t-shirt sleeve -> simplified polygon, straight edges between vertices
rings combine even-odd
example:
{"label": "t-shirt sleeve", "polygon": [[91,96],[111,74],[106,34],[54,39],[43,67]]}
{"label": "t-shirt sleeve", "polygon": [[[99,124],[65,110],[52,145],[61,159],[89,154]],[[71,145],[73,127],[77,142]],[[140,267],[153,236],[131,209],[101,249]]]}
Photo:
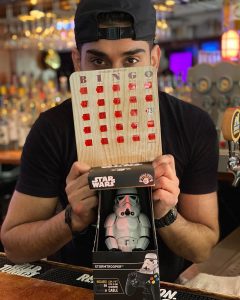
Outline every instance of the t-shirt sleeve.
{"label": "t-shirt sleeve", "polygon": [[208,114],[204,112],[201,116],[200,120],[196,124],[194,132],[193,130],[192,143],[192,148],[190,152],[190,156],[189,163],[184,172],[180,187],[182,193],[195,194],[204,194],[213,192],[217,190],[217,179],[218,165],[219,153],[217,132],[215,126],[213,122]]}
{"label": "t-shirt sleeve", "polygon": [[34,196],[43,197],[54,197],[58,195],[61,178],[61,147],[57,132],[59,130],[49,121],[48,121],[43,113],[39,117],[31,129],[26,141],[22,152],[20,170],[20,175],[17,182],[16,190],[22,193]]}

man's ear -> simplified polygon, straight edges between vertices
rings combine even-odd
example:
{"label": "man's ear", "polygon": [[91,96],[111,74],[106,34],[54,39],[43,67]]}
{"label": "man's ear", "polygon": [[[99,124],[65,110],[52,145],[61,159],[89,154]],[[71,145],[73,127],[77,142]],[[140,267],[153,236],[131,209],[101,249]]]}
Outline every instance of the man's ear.
{"label": "man's ear", "polygon": [[159,45],[154,45],[151,51],[151,64],[152,66],[157,68],[158,70],[160,63],[161,54],[161,50],[159,46]]}
{"label": "man's ear", "polygon": [[80,65],[81,58],[80,54],[77,48],[73,48],[72,51],[72,59],[75,71],[80,71],[80,67],[81,63]]}

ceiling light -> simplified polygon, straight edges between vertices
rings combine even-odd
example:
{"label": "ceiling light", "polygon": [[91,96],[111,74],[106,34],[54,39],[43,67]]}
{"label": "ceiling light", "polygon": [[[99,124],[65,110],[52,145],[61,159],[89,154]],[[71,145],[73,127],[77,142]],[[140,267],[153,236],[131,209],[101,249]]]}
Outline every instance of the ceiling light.
{"label": "ceiling light", "polygon": [[45,15],[45,13],[37,9],[33,9],[35,10],[31,10],[30,13],[31,16],[37,19],[43,18]]}
{"label": "ceiling light", "polygon": [[166,0],[165,3],[167,6],[174,6],[175,4],[175,0]]}
{"label": "ceiling light", "polygon": [[221,41],[221,48],[222,58],[226,60],[238,60],[239,56],[240,46],[240,38],[238,32],[235,30],[228,30],[228,31],[223,33]]}
{"label": "ceiling light", "polygon": [[30,4],[34,6],[37,5],[38,1],[39,0],[30,0]]}
{"label": "ceiling light", "polygon": [[34,21],[34,17],[29,15],[19,15],[18,18],[20,21],[25,22],[30,21]]}

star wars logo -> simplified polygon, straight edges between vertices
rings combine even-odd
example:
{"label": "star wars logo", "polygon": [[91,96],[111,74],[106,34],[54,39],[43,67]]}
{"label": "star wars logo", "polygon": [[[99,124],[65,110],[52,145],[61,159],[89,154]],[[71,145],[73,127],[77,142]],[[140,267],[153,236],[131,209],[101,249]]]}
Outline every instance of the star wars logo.
{"label": "star wars logo", "polygon": [[113,187],[114,187],[115,183],[115,178],[112,176],[104,176],[102,177],[95,177],[92,181],[92,186],[95,188]]}

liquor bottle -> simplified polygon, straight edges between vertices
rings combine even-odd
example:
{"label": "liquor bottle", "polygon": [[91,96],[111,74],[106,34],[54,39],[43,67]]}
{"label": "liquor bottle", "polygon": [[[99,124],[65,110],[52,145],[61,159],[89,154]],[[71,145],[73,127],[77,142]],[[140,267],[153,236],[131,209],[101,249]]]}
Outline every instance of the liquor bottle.
{"label": "liquor bottle", "polygon": [[16,74],[12,74],[11,80],[8,97],[6,105],[7,111],[8,124],[9,142],[9,150],[14,150],[18,149],[18,111],[19,93],[20,85],[18,76]]}
{"label": "liquor bottle", "polygon": [[67,76],[62,75],[62,76],[59,77],[59,89],[61,100],[60,102],[62,102],[68,98],[69,98],[70,94],[69,93],[68,84],[68,80]]}
{"label": "liquor bottle", "polygon": [[9,143],[9,147],[8,145],[9,150],[17,150],[18,148],[18,113],[17,109],[14,104],[13,104],[8,111],[8,125]]}
{"label": "liquor bottle", "polygon": [[233,29],[239,32],[240,34],[240,0],[224,0],[223,3],[223,32],[229,30],[229,29]]}
{"label": "liquor bottle", "polygon": [[7,91],[5,86],[1,86],[0,95],[0,150],[8,150],[9,142],[8,119],[7,116],[6,101],[6,95]]}
{"label": "liquor bottle", "polygon": [[18,132],[18,144],[19,148],[22,148],[24,145],[28,134],[30,130],[30,122],[31,118],[27,111],[26,111],[24,106],[22,102],[20,105],[19,115]]}

